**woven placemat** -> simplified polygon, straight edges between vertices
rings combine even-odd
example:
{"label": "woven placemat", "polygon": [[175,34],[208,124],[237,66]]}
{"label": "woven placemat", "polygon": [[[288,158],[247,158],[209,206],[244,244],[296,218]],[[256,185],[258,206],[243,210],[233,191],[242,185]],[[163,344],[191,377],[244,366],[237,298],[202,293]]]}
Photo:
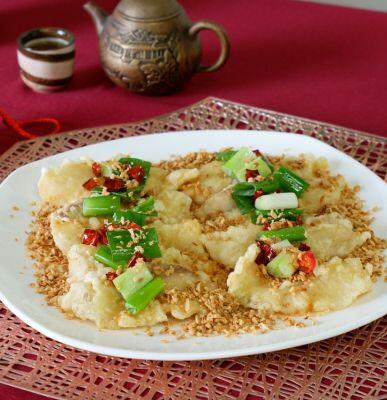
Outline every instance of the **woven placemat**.
{"label": "woven placemat", "polygon": [[[29,327],[17,318],[0,303],[0,382],[59,399],[237,399],[387,399],[386,373],[387,317],[382,318],[364,327],[328,340],[309,345],[273,353],[223,360],[188,362],[168,362],[133,360],[102,356],[72,348],[49,339]],[[18,143],[0,157],[0,181],[18,167],[35,160],[67,150],[90,144],[123,137],[156,132],[203,129],[259,129],[292,132],[309,135],[328,143],[354,157],[386,180],[387,176],[387,139],[340,127],[234,103],[220,99],[208,98],[187,108],[153,119],[124,125],[85,129]]]}

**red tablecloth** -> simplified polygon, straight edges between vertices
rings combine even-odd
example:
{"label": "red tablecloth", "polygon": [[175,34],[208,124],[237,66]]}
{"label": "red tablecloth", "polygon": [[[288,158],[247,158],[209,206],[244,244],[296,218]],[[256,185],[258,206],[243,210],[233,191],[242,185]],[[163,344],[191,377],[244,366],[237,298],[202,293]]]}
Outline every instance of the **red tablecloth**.
{"label": "red tablecloth", "polygon": [[[207,96],[212,95],[257,106],[330,122],[382,135],[387,133],[387,113],[385,109],[387,102],[387,14],[327,6],[287,0],[214,0],[210,1],[180,0],[193,21],[205,18],[221,23],[229,34],[232,46],[231,58],[222,70],[213,74],[197,74],[183,91],[167,97],[145,97],[127,93],[110,83],[101,71],[97,50],[97,38],[92,22],[81,7],[84,0],[68,0],[61,2],[49,0],[13,0],[0,4],[0,106],[19,119],[28,119],[46,116],[56,117],[62,122],[63,130],[139,120],[174,110]],[[15,41],[21,31],[41,25],[62,26],[74,31],[76,38],[76,67],[74,79],[70,87],[65,91],[47,95],[37,94],[24,87],[19,78],[15,52]],[[37,399],[41,397],[0,385],[0,399]],[[0,153],[19,139],[6,128],[0,124]],[[215,59],[218,50],[213,37],[204,35],[206,60]],[[116,0],[99,0],[100,5],[111,11]]]}
{"label": "red tablecloth", "polygon": [[[387,125],[385,106],[387,102],[387,14],[285,0],[214,0],[210,1],[180,0],[193,21],[203,18],[212,19],[222,24],[229,34],[232,46],[231,59],[221,71],[211,74],[197,74],[182,92],[166,97],[145,97],[128,93],[110,83],[100,68],[97,50],[97,38],[92,21],[81,7],[84,0],[68,0],[59,3],[51,0],[13,0],[0,4],[0,55],[0,105],[19,120],[53,115],[63,123],[63,130],[138,120],[164,113],[189,104],[209,95],[213,95],[266,108],[331,122],[379,134],[385,134]],[[23,86],[19,78],[15,52],[15,41],[21,31],[41,25],[63,26],[73,31],[76,37],[76,69],[73,83],[66,91],[47,95],[37,94]],[[6,128],[0,125],[0,151],[10,146],[15,139]],[[205,47],[206,58],[214,59],[218,50],[215,40],[209,33]],[[96,0],[109,11],[113,10],[116,0]]]}

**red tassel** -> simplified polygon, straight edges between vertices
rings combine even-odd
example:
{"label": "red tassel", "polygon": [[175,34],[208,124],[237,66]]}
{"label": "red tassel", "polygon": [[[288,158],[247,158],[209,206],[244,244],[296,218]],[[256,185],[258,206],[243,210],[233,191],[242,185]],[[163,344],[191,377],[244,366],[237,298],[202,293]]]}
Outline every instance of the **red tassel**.
{"label": "red tassel", "polygon": [[48,135],[57,133],[61,130],[61,126],[58,120],[54,118],[40,118],[32,120],[24,121],[17,121],[4,111],[5,110],[0,109],[0,116],[3,120],[4,124],[16,133],[28,139],[33,139],[40,136],[27,131],[27,130],[23,128],[30,126],[38,125],[43,126],[45,125],[51,127],[51,129],[48,133]]}

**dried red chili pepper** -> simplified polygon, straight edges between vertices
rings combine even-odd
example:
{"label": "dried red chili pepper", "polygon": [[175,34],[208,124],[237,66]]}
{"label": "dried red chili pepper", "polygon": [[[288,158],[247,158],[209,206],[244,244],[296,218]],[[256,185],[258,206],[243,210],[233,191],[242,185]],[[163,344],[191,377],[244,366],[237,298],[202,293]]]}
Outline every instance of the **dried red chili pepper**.
{"label": "dried red chili pepper", "polygon": [[97,162],[93,162],[92,165],[92,170],[95,176],[99,177],[100,175],[101,177],[101,165]]}
{"label": "dried red chili pepper", "polygon": [[140,226],[137,224],[133,222],[129,222],[126,224],[126,228],[129,229],[140,230],[142,229],[141,226]]}
{"label": "dried red chili pepper", "polygon": [[262,156],[262,152],[261,154],[260,150],[256,149],[252,151],[254,152],[253,153],[258,157]]}
{"label": "dried red chili pepper", "polygon": [[245,177],[246,181],[248,181],[248,179],[257,177],[259,175],[258,171],[247,169],[246,168]]}
{"label": "dried red chili pepper", "polygon": [[302,225],[303,223],[303,219],[302,215],[297,215],[296,220],[296,225]]}
{"label": "dried red chili pepper", "polygon": [[108,223],[110,224],[105,225],[105,228],[103,228],[107,230],[105,231],[110,231],[117,230],[119,227],[119,225],[112,223]]}
{"label": "dried red chili pepper", "polygon": [[262,227],[263,231],[268,231],[270,227],[270,224],[268,222],[264,222],[266,223],[263,223]]}
{"label": "dried red chili pepper", "polygon": [[262,241],[257,241],[256,243],[260,250],[260,252],[255,261],[258,264],[262,264],[267,265],[272,259],[276,257],[277,254],[275,250],[268,244]]}
{"label": "dried red chili pepper", "polygon": [[100,236],[100,243],[104,245],[108,245],[108,241],[106,233],[107,233],[107,227],[103,227],[103,228],[99,230]]}
{"label": "dried red chili pepper", "polygon": [[128,175],[132,178],[136,180],[140,183],[143,179],[145,175],[145,172],[142,166],[138,165],[135,165],[127,170]]}
{"label": "dried red chili pepper", "polygon": [[87,190],[91,191],[91,190],[99,185],[99,182],[97,178],[93,177],[94,178],[91,178],[84,183],[83,184],[82,186]]}
{"label": "dried red chili pepper", "polygon": [[100,235],[98,231],[97,230],[89,229],[85,229],[82,235],[81,240],[82,240],[82,244],[89,245],[97,246],[99,242],[100,238]]}
{"label": "dried red chili pepper", "polygon": [[117,273],[113,272],[107,272],[106,274],[106,278],[108,281],[112,281],[118,276]]}
{"label": "dried red chili pepper", "polygon": [[136,262],[140,259],[144,259],[144,256],[139,252],[137,252],[128,260],[127,265],[128,268],[131,267],[135,266]]}
{"label": "dried red chili pepper", "polygon": [[311,250],[310,246],[306,245],[308,244],[302,243],[298,246],[298,249],[301,251],[307,251]]}
{"label": "dried red chili pepper", "polygon": [[108,177],[104,179],[104,183],[103,185],[109,193],[110,192],[116,192],[120,191],[125,190],[125,181],[119,178],[108,178]]}

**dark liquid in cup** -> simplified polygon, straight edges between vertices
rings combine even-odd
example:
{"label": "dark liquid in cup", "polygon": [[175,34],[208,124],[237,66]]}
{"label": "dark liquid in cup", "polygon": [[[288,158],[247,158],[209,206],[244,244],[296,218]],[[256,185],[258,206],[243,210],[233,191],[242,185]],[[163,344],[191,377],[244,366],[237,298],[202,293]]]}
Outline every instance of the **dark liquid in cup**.
{"label": "dark liquid in cup", "polygon": [[59,38],[51,38],[43,37],[45,38],[34,39],[26,43],[25,47],[28,49],[36,51],[40,51],[57,50],[61,49],[67,46],[68,44],[69,43],[64,40]]}

